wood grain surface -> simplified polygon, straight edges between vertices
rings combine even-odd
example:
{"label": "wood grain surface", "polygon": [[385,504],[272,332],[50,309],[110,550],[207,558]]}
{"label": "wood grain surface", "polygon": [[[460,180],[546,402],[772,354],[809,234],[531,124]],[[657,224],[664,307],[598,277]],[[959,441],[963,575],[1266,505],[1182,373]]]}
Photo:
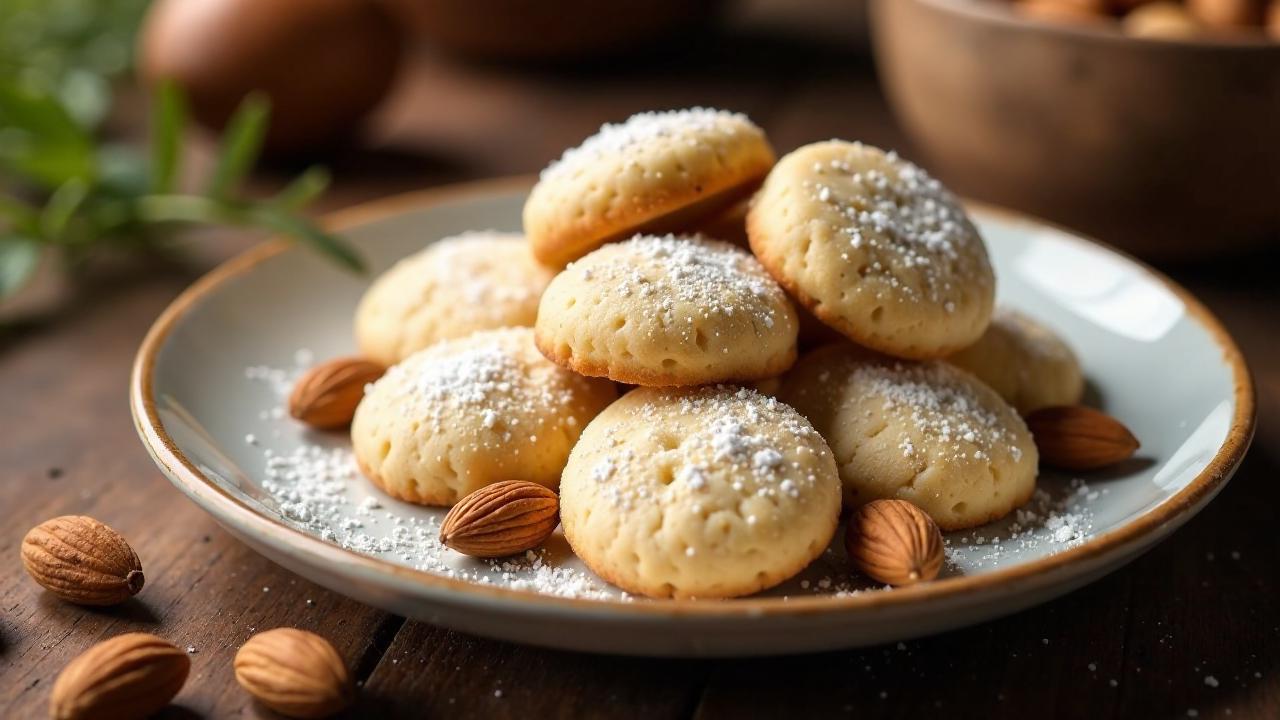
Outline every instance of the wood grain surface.
{"label": "wood grain surface", "polygon": [[[1280,503],[1280,339],[1274,316],[1280,302],[1276,252],[1211,266],[1168,268],[1216,311],[1239,341],[1257,377],[1261,422],[1258,438],[1237,477],[1201,515],[1134,564],[1058,601],[982,626],[898,645],[801,657],[736,661],[672,661],[593,656],[510,645],[403,620],[310,584],[251,552],[167,484],[137,440],[125,398],[133,354],[153,318],[198,274],[259,238],[203,232],[184,263],[119,263],[95,268],[69,285],[47,277],[23,308],[0,324],[0,559],[0,675],[0,718],[42,717],[53,680],[66,662],[95,642],[132,629],[156,633],[192,650],[192,677],[163,717],[273,717],[238,688],[231,673],[233,652],[255,631],[290,624],[330,638],[364,686],[353,717],[624,717],[646,718],[827,717],[1189,717],[1276,718],[1280,713],[1280,545],[1274,518]],[[415,55],[392,101],[375,120],[366,149],[342,151],[329,160],[339,181],[324,203],[329,210],[381,195],[462,179],[533,171],[606,120],[618,120],[635,110],[703,104],[743,109],[766,127],[780,150],[838,135],[911,151],[885,109],[870,64],[855,46],[856,19],[839,18],[806,36],[802,20],[781,22],[769,11],[737,24],[717,43],[698,48],[666,48],[644,59],[557,70],[467,66],[424,50]],[[87,609],[56,601],[25,576],[17,559],[20,540],[33,524],[65,512],[91,514],[123,532],[143,560],[148,584],[140,595],[117,609]],[[265,189],[280,180],[268,169],[256,179]]]}

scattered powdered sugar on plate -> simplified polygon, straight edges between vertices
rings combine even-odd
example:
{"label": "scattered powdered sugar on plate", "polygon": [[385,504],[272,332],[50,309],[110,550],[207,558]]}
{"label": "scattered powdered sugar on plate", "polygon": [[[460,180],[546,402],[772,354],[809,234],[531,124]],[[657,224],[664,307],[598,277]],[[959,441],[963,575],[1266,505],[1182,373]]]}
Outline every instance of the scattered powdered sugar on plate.
{"label": "scattered powdered sugar on plate", "polygon": [[[521,556],[494,561],[471,559],[442,546],[438,537],[444,509],[419,507],[387,497],[361,476],[345,435],[310,433],[279,413],[268,412],[265,419],[277,424],[274,448],[263,442],[260,487],[268,505],[273,505],[286,522],[315,536],[349,550],[459,580],[566,597],[626,599],[626,594],[604,583],[578,566],[562,537],[557,535],[542,548]],[[310,361],[290,369],[256,366],[246,371],[246,378],[267,390],[262,397],[268,408],[281,407],[297,376],[310,365]]]}
{"label": "scattered powdered sugar on plate", "polygon": [[1063,482],[1047,482],[1043,477],[1031,500],[1003,520],[972,530],[951,534],[945,539],[948,562],[964,572],[996,567],[1016,557],[1045,555],[1082,545],[1093,533],[1093,503],[1107,494],[1108,489],[1094,490],[1084,480],[1076,478]]}
{"label": "scattered powdered sugar on plate", "polygon": [[[437,537],[444,509],[419,507],[387,497],[359,475],[346,435],[309,432],[275,409],[282,407],[296,377],[314,361],[309,352],[299,351],[293,368],[254,366],[246,369],[245,378],[257,392],[262,411],[251,430],[257,441],[249,445],[261,458],[261,466],[246,468],[261,492],[254,494],[288,524],[340,547],[409,567],[468,582],[562,597],[630,601],[631,597],[595,576],[575,557],[559,531],[540,549],[502,560],[480,560],[463,556],[441,545]],[[1003,521],[946,536],[947,561],[942,577],[982,572],[1019,562],[1028,561],[1074,547],[1088,540],[1093,530],[1092,505],[1107,494],[1107,489],[1095,490],[1082,480],[1043,477],[1032,501]],[[837,597],[884,589],[851,571],[843,547],[843,527],[827,551],[796,578],[761,595],[783,598],[822,595]],[[722,422],[710,431],[709,441],[754,473],[768,475],[776,462],[766,446],[750,442],[732,423]],[[607,478],[611,468],[600,467],[600,475]],[[696,477],[685,478],[696,486]],[[694,401],[688,411],[697,412]]]}

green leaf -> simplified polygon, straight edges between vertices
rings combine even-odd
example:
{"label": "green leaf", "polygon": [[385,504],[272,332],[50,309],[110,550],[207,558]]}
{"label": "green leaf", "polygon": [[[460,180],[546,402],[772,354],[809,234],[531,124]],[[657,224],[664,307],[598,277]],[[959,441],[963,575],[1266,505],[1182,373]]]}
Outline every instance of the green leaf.
{"label": "green leaf", "polygon": [[72,118],[83,128],[96,128],[105,117],[110,108],[111,100],[111,91],[110,82],[99,74],[80,68],[69,68],[55,89],[58,100]]}
{"label": "green leaf", "polygon": [[303,218],[292,215],[277,207],[267,204],[251,207],[251,215],[257,225],[283,233],[307,245],[331,258],[349,270],[358,273],[366,272],[365,262],[352,248],[339,238],[322,230]]}
{"label": "green leaf", "polygon": [[104,142],[99,145],[97,155],[98,181],[95,186],[95,194],[100,193],[113,197],[136,197],[148,193],[152,179],[150,158],[139,151],[136,146],[120,143]]}
{"label": "green leaf", "polygon": [[40,228],[43,235],[47,240],[55,242],[60,239],[67,227],[68,223],[77,210],[85,200],[88,194],[88,185],[82,180],[73,178],[57,188],[46,203],[40,217]]}
{"label": "green leaf", "polygon": [[217,224],[244,225],[247,221],[247,216],[242,207],[232,203],[199,196],[183,195],[149,195],[138,198],[136,202],[136,213],[142,221],[150,223],[181,222],[203,224]]}
{"label": "green leaf", "polygon": [[172,192],[178,176],[182,135],[187,123],[187,109],[185,99],[172,81],[165,81],[159,87],[153,100],[151,132],[151,148],[150,187],[152,192],[160,194]]}
{"label": "green leaf", "polygon": [[288,210],[297,211],[308,205],[323,193],[330,183],[331,177],[326,168],[314,166],[306,170],[278,193],[270,202]]}
{"label": "green leaf", "polygon": [[283,234],[320,252],[352,271],[362,273],[366,270],[363,259],[341,239],[320,229],[306,219],[299,217],[272,203],[241,203],[187,195],[169,195],[165,196],[145,196],[136,201],[136,213],[139,218],[148,223],[179,222],[256,227]]}
{"label": "green leaf", "polygon": [[5,82],[0,82],[0,169],[51,190],[72,179],[78,179],[91,184],[95,175],[93,138],[75,121],[63,106],[50,96],[27,91]]}
{"label": "green leaf", "polygon": [[14,294],[30,280],[38,266],[40,255],[40,247],[37,243],[19,235],[0,236],[0,299],[6,298]]}
{"label": "green leaf", "polygon": [[216,199],[227,199],[256,163],[268,125],[270,112],[268,99],[260,93],[253,93],[246,97],[228,123],[224,130],[216,166],[208,187],[208,193]]}

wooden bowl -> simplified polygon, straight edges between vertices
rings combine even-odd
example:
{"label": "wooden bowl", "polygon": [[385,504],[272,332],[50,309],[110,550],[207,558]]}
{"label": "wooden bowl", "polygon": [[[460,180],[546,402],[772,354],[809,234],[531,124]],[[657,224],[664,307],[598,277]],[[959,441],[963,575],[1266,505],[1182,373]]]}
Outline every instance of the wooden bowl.
{"label": "wooden bowl", "polygon": [[973,0],[875,0],[872,5],[872,38],[879,72],[896,115],[934,173],[962,194],[1002,204],[1067,224],[1144,256],[1161,260],[1191,260],[1245,247],[1280,234],[1280,43],[1257,39],[1148,40],[1126,37],[1108,24],[1081,27],[1040,22],[1016,16],[1006,4]]}

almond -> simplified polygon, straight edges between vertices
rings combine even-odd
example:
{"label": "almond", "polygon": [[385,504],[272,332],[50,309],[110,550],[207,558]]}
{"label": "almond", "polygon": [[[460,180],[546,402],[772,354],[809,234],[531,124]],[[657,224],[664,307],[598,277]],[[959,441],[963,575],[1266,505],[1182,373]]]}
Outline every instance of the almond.
{"label": "almond", "polygon": [[1140,446],[1139,442],[1123,424],[1105,413],[1086,406],[1075,405],[1047,407],[1035,411],[1027,416],[1026,423],[1033,436],[1042,461],[1051,466],[1074,471],[1088,471],[1114,464],[1130,458]]}
{"label": "almond", "polygon": [[289,411],[292,417],[317,429],[336,429],[350,425],[357,406],[363,397],[365,386],[375,381],[385,373],[385,368],[377,363],[359,357],[349,357],[330,360],[309,370],[297,381],[289,400]]}
{"label": "almond", "polygon": [[1142,5],[1122,19],[1122,29],[1126,34],[1136,37],[1159,38],[1181,38],[1190,37],[1200,33],[1202,29],[1200,25],[1181,3],[1168,1],[1163,1]]}
{"label": "almond", "polygon": [[1074,23],[1094,23],[1107,19],[1105,4],[1102,0],[1023,0],[1014,6],[1018,12],[1034,19],[1051,22]]}
{"label": "almond", "polygon": [[943,560],[943,544],[940,530],[930,516],[910,502],[896,499],[883,499],[870,502],[857,510],[851,515],[846,528],[846,549],[851,560],[859,570],[876,581],[896,586],[910,585],[934,579],[940,571]]}
{"label": "almond", "polygon": [[55,681],[50,697],[50,716],[56,720],[123,720],[150,716],[169,703],[186,681],[190,667],[189,656],[167,641],[148,633],[127,633],[96,644],[70,662]]}
{"label": "almond", "polygon": [[123,537],[105,524],[87,516],[61,516],[42,523],[28,532],[20,546],[23,566],[36,582],[61,599],[82,605],[103,606],[118,604],[138,593],[144,585],[144,576],[139,559]]}
{"label": "almond", "polygon": [[329,642],[316,634],[295,628],[277,628],[253,636],[238,651],[234,660],[235,677],[241,686],[268,708],[288,717],[299,718],[324,718],[340,712],[353,702],[355,691],[348,670],[341,657]]}
{"label": "almond", "polygon": [[1266,0],[1188,0],[1187,7],[1191,15],[1208,27],[1223,29],[1246,28],[1264,25],[1266,12]]}
{"label": "almond", "polygon": [[484,487],[466,496],[448,512],[441,526],[440,539],[443,544],[463,554],[485,558],[503,557],[526,551],[540,545],[554,530],[559,522],[559,503],[557,494],[544,486],[525,481],[504,481]]}

